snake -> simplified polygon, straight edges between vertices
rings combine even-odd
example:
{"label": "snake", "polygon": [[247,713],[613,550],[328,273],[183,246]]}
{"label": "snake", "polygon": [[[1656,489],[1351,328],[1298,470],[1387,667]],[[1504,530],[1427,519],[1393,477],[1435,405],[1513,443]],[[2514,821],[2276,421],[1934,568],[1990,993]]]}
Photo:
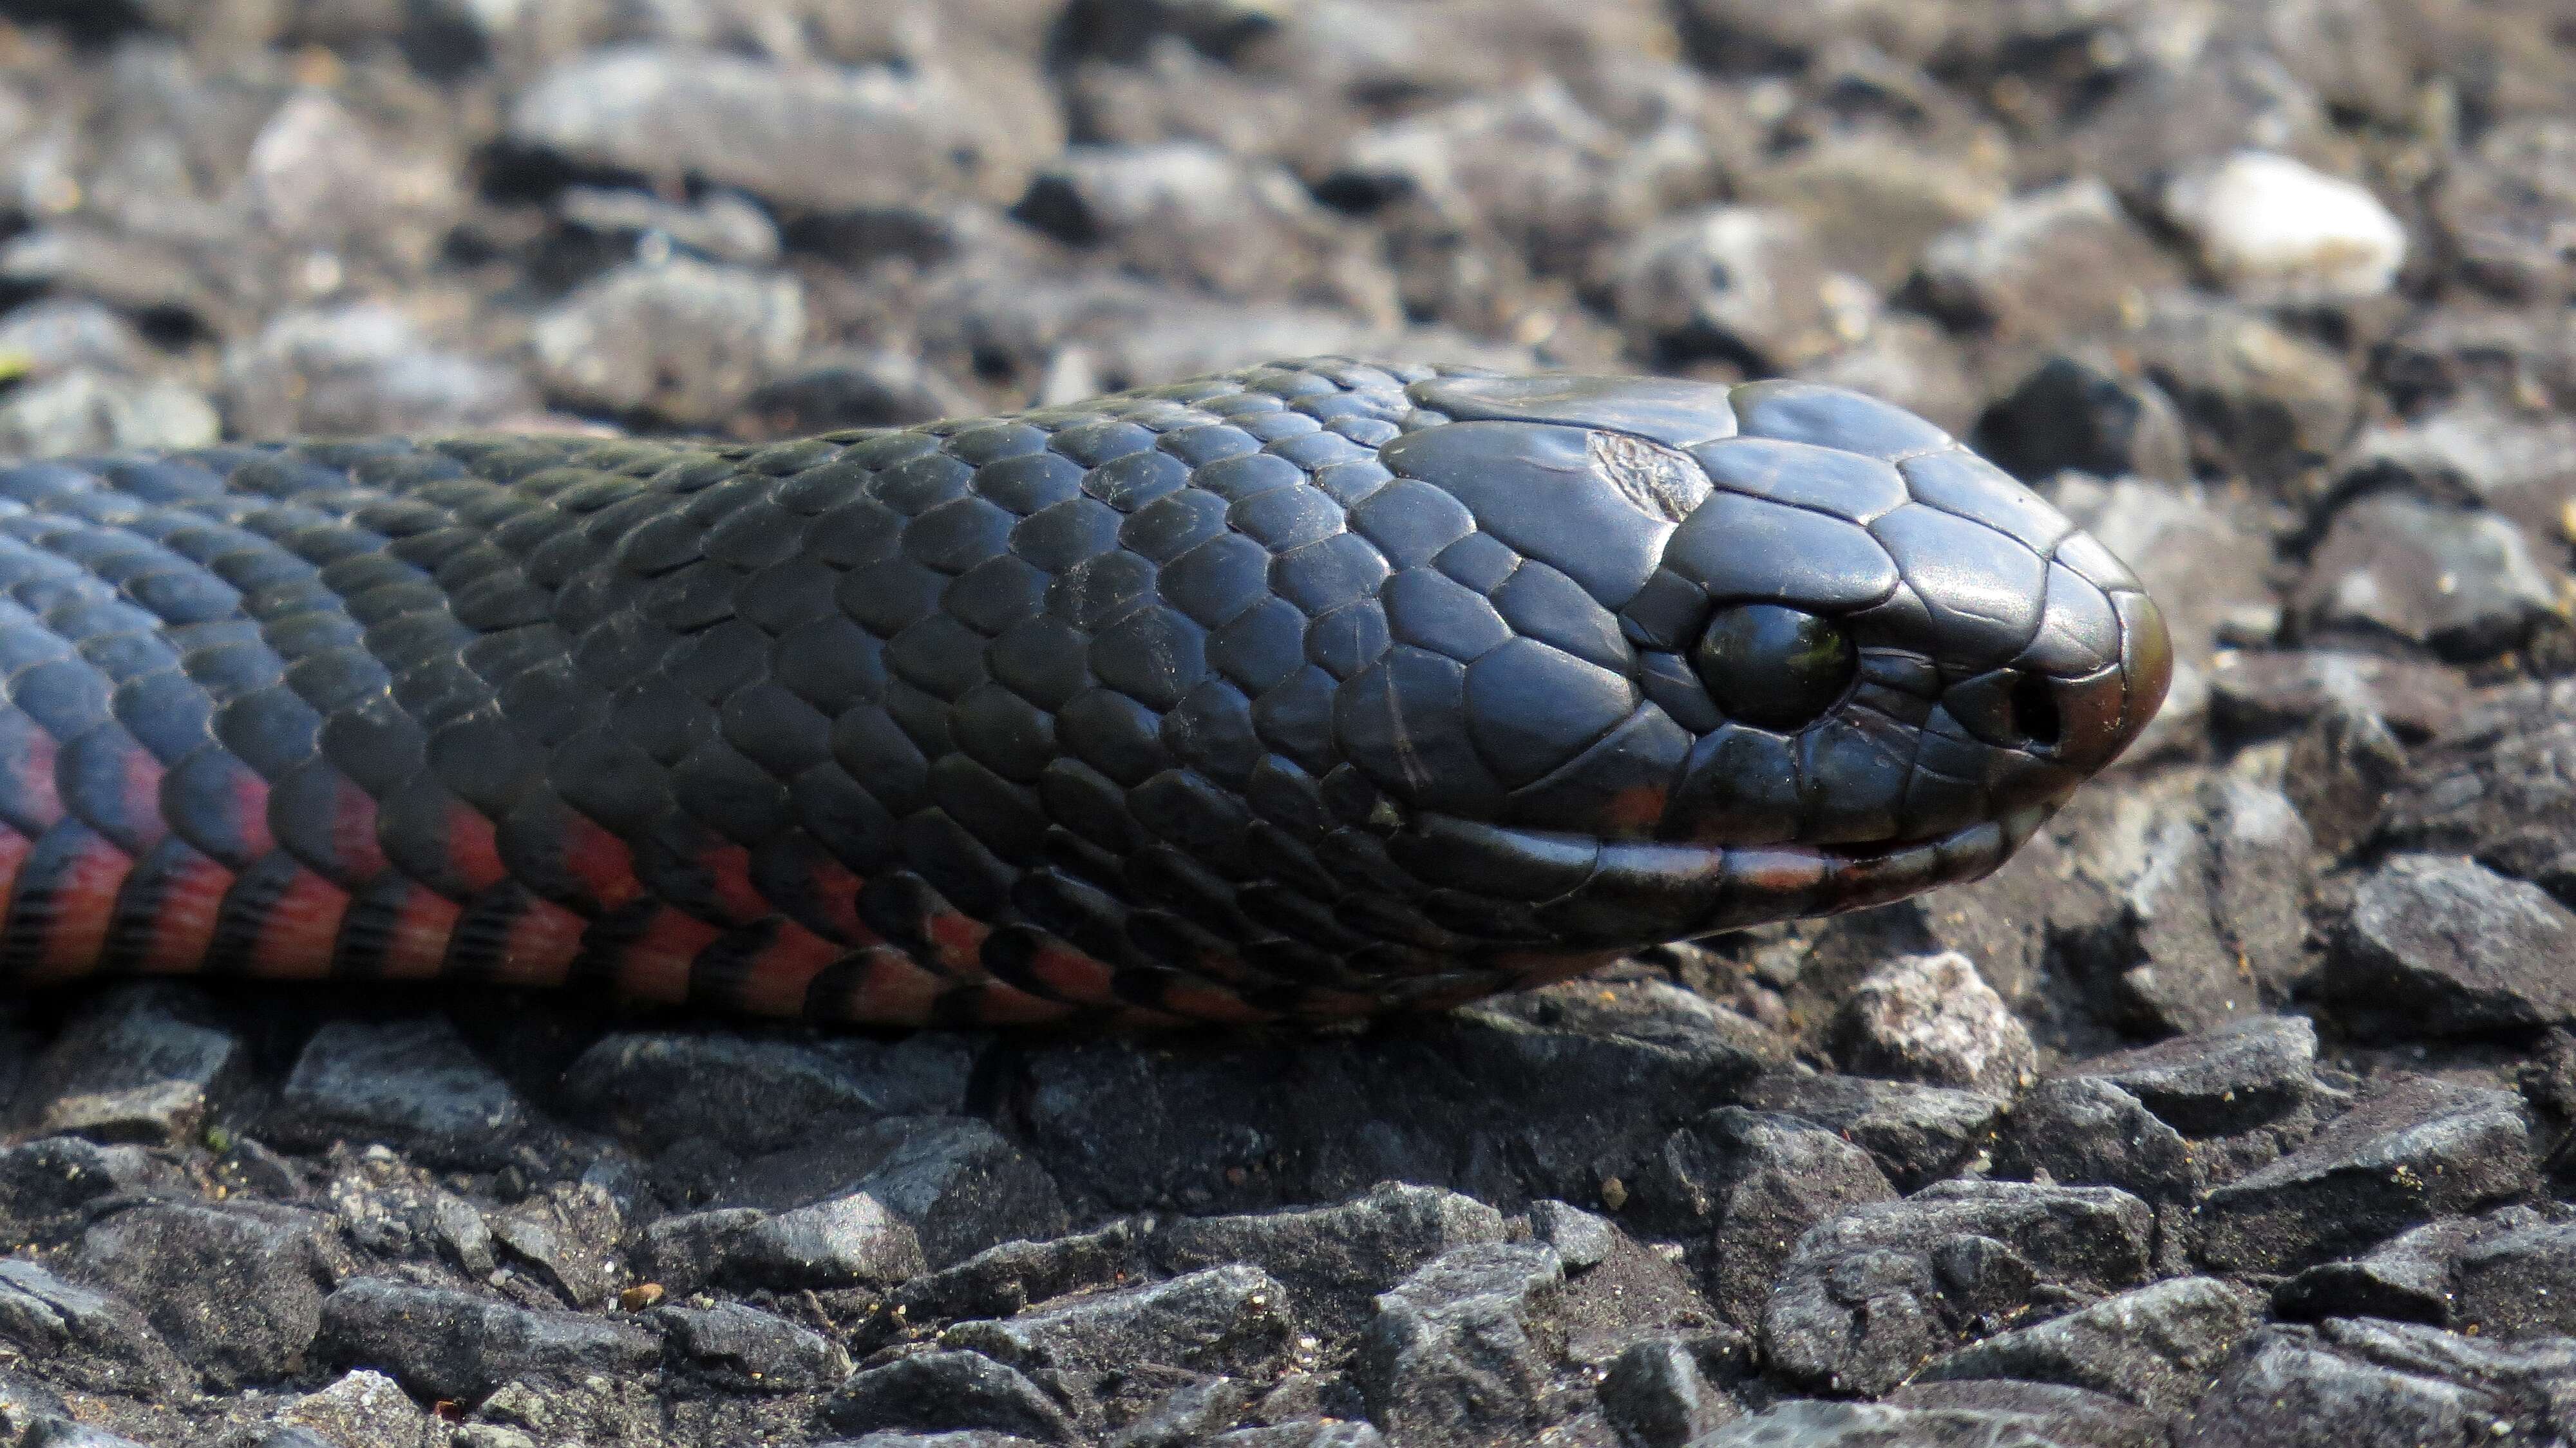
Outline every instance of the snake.
{"label": "snake", "polygon": [[1507,372],[1327,357],[1277,362],[1030,411],[765,443],[551,434],[265,442],[0,465],[0,990],[127,974],[586,989],[618,1002],[887,1027],[1325,1022],[1460,1003],[1581,974],[1651,946],[1891,902],[1993,871],[2146,727],[2172,672],[2167,626],[2129,568],[2034,492],[1910,411],[1811,382]]}

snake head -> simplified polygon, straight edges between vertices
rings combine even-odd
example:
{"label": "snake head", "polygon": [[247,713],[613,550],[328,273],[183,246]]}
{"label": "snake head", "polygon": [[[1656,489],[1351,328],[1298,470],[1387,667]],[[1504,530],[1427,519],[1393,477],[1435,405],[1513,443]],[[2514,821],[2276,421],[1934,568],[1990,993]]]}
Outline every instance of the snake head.
{"label": "snake head", "polygon": [[1369,508],[1423,512],[1436,492],[1473,521],[1419,568],[1399,569],[1382,594],[1394,648],[1337,700],[1337,731],[1348,755],[1403,811],[1387,845],[1400,865],[1460,899],[1448,902],[1452,928],[1557,945],[1629,946],[1881,902],[1992,870],[2080,785],[2133,742],[2164,699],[2172,656],[2163,619],[2127,568],[2038,496],[1919,417],[1851,391],[1781,380],[1730,387],[1643,378],[1441,376],[1408,389],[1418,414],[1379,454],[1400,482],[1355,510],[1352,526],[1373,535],[1400,531]]}

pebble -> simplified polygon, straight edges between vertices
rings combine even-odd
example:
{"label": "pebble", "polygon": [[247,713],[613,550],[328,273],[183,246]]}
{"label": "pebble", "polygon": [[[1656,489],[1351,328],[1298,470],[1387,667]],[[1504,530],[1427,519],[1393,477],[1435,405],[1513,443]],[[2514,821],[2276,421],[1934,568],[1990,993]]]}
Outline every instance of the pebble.
{"label": "pebble", "polygon": [[2351,301],[2389,292],[2407,256],[2407,234],[2396,216],[2366,187],[2316,170],[2296,158],[2262,151],[2240,151],[2206,166],[2185,171],[2168,183],[2163,198],[2164,215],[2193,238],[2204,265],[2235,295],[2259,303],[2308,303]]}
{"label": "pebble", "polygon": [[2027,1030],[1964,954],[1953,951],[1895,961],[1863,978],[1849,994],[1836,1022],[1835,1037],[1843,1066],[1856,1074],[1908,1080],[2010,1097],[2033,1071],[2037,1060]]}

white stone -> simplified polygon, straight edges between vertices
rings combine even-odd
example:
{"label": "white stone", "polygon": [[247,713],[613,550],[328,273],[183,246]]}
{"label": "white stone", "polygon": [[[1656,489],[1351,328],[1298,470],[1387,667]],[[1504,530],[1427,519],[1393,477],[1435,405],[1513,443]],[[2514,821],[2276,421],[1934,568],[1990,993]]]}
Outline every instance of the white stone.
{"label": "white stone", "polygon": [[2206,267],[2236,295],[2258,302],[2352,300],[2382,294],[2391,288],[2408,251],[2405,229],[2396,216],[2367,188],[2274,153],[2247,150],[2181,174],[2167,188],[2163,206],[2170,221],[2194,238]]}

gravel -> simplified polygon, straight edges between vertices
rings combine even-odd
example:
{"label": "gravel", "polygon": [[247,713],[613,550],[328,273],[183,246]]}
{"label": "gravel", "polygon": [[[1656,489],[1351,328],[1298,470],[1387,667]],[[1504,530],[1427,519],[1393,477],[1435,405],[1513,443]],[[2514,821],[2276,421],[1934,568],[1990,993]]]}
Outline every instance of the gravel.
{"label": "gravel", "polygon": [[1879,909],[1649,952],[1593,977],[1427,1019],[1326,1035],[1103,1039],[829,1033],[505,992],[165,982],[41,992],[0,1002],[0,1448],[864,1444],[871,1448],[1368,1448],[1539,1441],[1638,1448],[2018,1442],[2076,1448],[2576,1441],[2576,632],[2575,54],[2553,0],[2240,6],[1469,0],[1293,6],[1196,0],[102,5],[0,0],[0,452],[30,455],[314,432],[533,428],[708,433],[747,442],[1045,402],[1318,350],[1863,387],[1970,438],[2136,565],[2175,628],[2175,694],[2150,734],[1990,879]]}

